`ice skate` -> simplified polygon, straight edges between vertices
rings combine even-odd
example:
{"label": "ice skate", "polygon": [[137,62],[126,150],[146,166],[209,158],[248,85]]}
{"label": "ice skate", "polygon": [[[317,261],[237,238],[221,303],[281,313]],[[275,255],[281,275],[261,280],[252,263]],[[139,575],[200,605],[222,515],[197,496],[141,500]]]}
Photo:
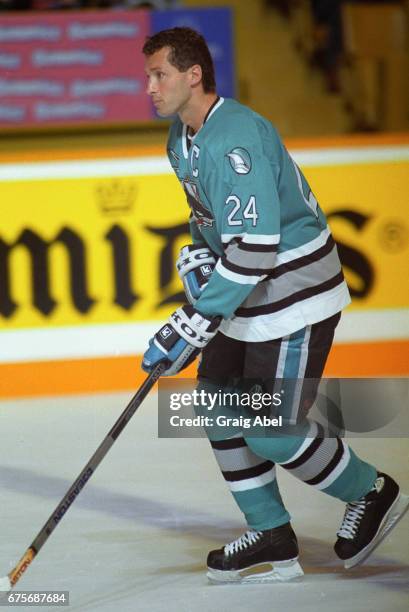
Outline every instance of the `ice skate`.
{"label": "ice skate", "polygon": [[334,547],[335,552],[344,562],[344,566],[348,569],[363,562],[375,549],[402,517],[409,508],[409,497],[400,493],[399,487],[393,479],[385,474],[379,473],[373,487],[369,493],[357,501],[348,503],[341,527],[337,534],[338,539]]}
{"label": "ice skate", "polygon": [[298,562],[298,546],[296,536],[289,523],[279,527],[264,531],[249,530],[239,538],[224,547],[210,552],[207,559],[208,571],[207,576],[212,583],[239,583],[282,582],[299,579],[303,576],[303,571]]}

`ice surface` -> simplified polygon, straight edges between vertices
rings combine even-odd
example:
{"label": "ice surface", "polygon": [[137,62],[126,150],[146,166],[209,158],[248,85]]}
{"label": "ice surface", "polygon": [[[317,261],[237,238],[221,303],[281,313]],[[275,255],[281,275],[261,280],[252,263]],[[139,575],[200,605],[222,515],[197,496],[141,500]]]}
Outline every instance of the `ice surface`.
{"label": "ice surface", "polygon": [[[239,536],[244,529],[244,523],[222,479],[207,441],[203,439],[157,439],[156,398],[154,394],[144,402],[17,585],[17,590],[69,590],[70,610],[107,612],[150,611],[180,612],[293,611],[314,612],[407,611],[409,604],[409,516],[404,519],[364,565],[347,571],[333,553],[332,546],[345,509],[343,504],[299,482],[278,468],[278,477],[285,502],[292,514],[301,549],[300,561],[306,574],[303,583],[211,586],[204,575],[207,552]],[[130,395],[125,393],[0,402],[0,446],[1,528],[0,575],[5,575],[15,565],[125,407]],[[392,475],[409,491],[408,459],[409,443],[407,439],[373,440],[352,440],[352,446],[361,456]]]}

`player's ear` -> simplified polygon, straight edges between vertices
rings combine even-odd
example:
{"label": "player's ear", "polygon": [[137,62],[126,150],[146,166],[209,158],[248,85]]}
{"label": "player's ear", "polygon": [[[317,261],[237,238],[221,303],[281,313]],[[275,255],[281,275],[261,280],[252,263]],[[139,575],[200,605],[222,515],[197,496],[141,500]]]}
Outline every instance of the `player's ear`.
{"label": "player's ear", "polygon": [[190,67],[191,83],[192,86],[195,87],[201,83],[202,79],[202,69],[200,65],[196,64]]}

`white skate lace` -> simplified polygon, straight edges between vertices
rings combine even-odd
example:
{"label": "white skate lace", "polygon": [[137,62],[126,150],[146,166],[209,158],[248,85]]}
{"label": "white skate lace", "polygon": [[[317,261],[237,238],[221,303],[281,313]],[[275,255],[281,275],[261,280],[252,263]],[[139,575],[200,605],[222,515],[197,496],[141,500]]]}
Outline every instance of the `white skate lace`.
{"label": "white skate lace", "polygon": [[353,539],[359,526],[361,520],[365,512],[366,504],[365,498],[355,502],[351,502],[347,504],[342,524],[338,532],[337,531],[337,536],[346,539]]}
{"label": "white skate lace", "polygon": [[232,542],[228,544],[224,547],[224,555],[229,556],[242,550],[247,548],[259,540],[262,534],[262,532],[250,530],[245,533],[239,538]]}

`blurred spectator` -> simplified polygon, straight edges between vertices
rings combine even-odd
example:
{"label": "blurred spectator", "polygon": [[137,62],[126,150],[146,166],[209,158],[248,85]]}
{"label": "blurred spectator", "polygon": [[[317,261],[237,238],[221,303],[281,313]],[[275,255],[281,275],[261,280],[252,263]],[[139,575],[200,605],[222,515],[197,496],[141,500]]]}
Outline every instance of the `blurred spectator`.
{"label": "blurred spectator", "polygon": [[84,6],[88,8],[100,8],[121,9],[125,10],[128,9],[144,8],[153,9],[161,9],[172,8],[180,3],[176,0],[153,0],[149,1],[139,0],[84,0]]}
{"label": "blurred spectator", "polygon": [[82,0],[55,0],[52,4],[51,8],[53,8],[57,10],[75,10],[81,8],[82,8],[83,4]]}
{"label": "blurred spectator", "polygon": [[323,70],[327,91],[336,93],[340,91],[339,72],[343,49],[341,8],[342,0],[310,0],[311,9],[314,25],[314,51],[311,59],[312,63]]}
{"label": "blurred spectator", "polygon": [[84,6],[84,2],[81,0],[32,0],[31,5],[32,10],[78,10]]}
{"label": "blurred spectator", "polygon": [[30,10],[32,7],[32,0],[0,0],[0,11],[11,11]]}
{"label": "blurred spectator", "polygon": [[347,62],[344,83],[344,93],[353,118],[355,129],[361,131],[408,129],[409,69],[409,22],[408,17],[409,2],[405,0],[343,0],[342,9],[345,53]]}
{"label": "blurred spectator", "polygon": [[[391,4],[391,0],[310,0],[311,11],[314,24],[314,52],[311,62],[323,70],[326,82],[327,90],[331,92],[339,92],[340,88],[339,75],[340,63],[342,59],[344,50],[343,39],[342,14],[342,4],[348,3],[353,4],[364,4],[368,5],[383,4]],[[404,0],[393,0],[394,4],[398,3],[404,4]]]}
{"label": "blurred spectator", "polygon": [[287,18],[291,15],[291,9],[295,2],[295,0],[264,0],[265,4],[270,8],[276,9],[281,15]]}
{"label": "blurred spectator", "polygon": [[405,4],[405,0],[342,0],[343,2],[347,2],[351,4],[381,4],[381,3],[385,4],[398,3]]}
{"label": "blurred spectator", "polygon": [[163,8],[163,6],[158,7],[156,2],[152,1],[148,2],[141,0],[112,0],[110,9],[114,9],[130,10],[139,8],[152,9],[159,8]]}
{"label": "blurred spectator", "polygon": [[139,0],[0,0],[0,11],[39,10],[77,10],[82,8],[89,9],[108,9],[129,10],[138,8],[157,9],[162,9],[173,8],[180,5],[180,0],[153,0],[149,1]]}

